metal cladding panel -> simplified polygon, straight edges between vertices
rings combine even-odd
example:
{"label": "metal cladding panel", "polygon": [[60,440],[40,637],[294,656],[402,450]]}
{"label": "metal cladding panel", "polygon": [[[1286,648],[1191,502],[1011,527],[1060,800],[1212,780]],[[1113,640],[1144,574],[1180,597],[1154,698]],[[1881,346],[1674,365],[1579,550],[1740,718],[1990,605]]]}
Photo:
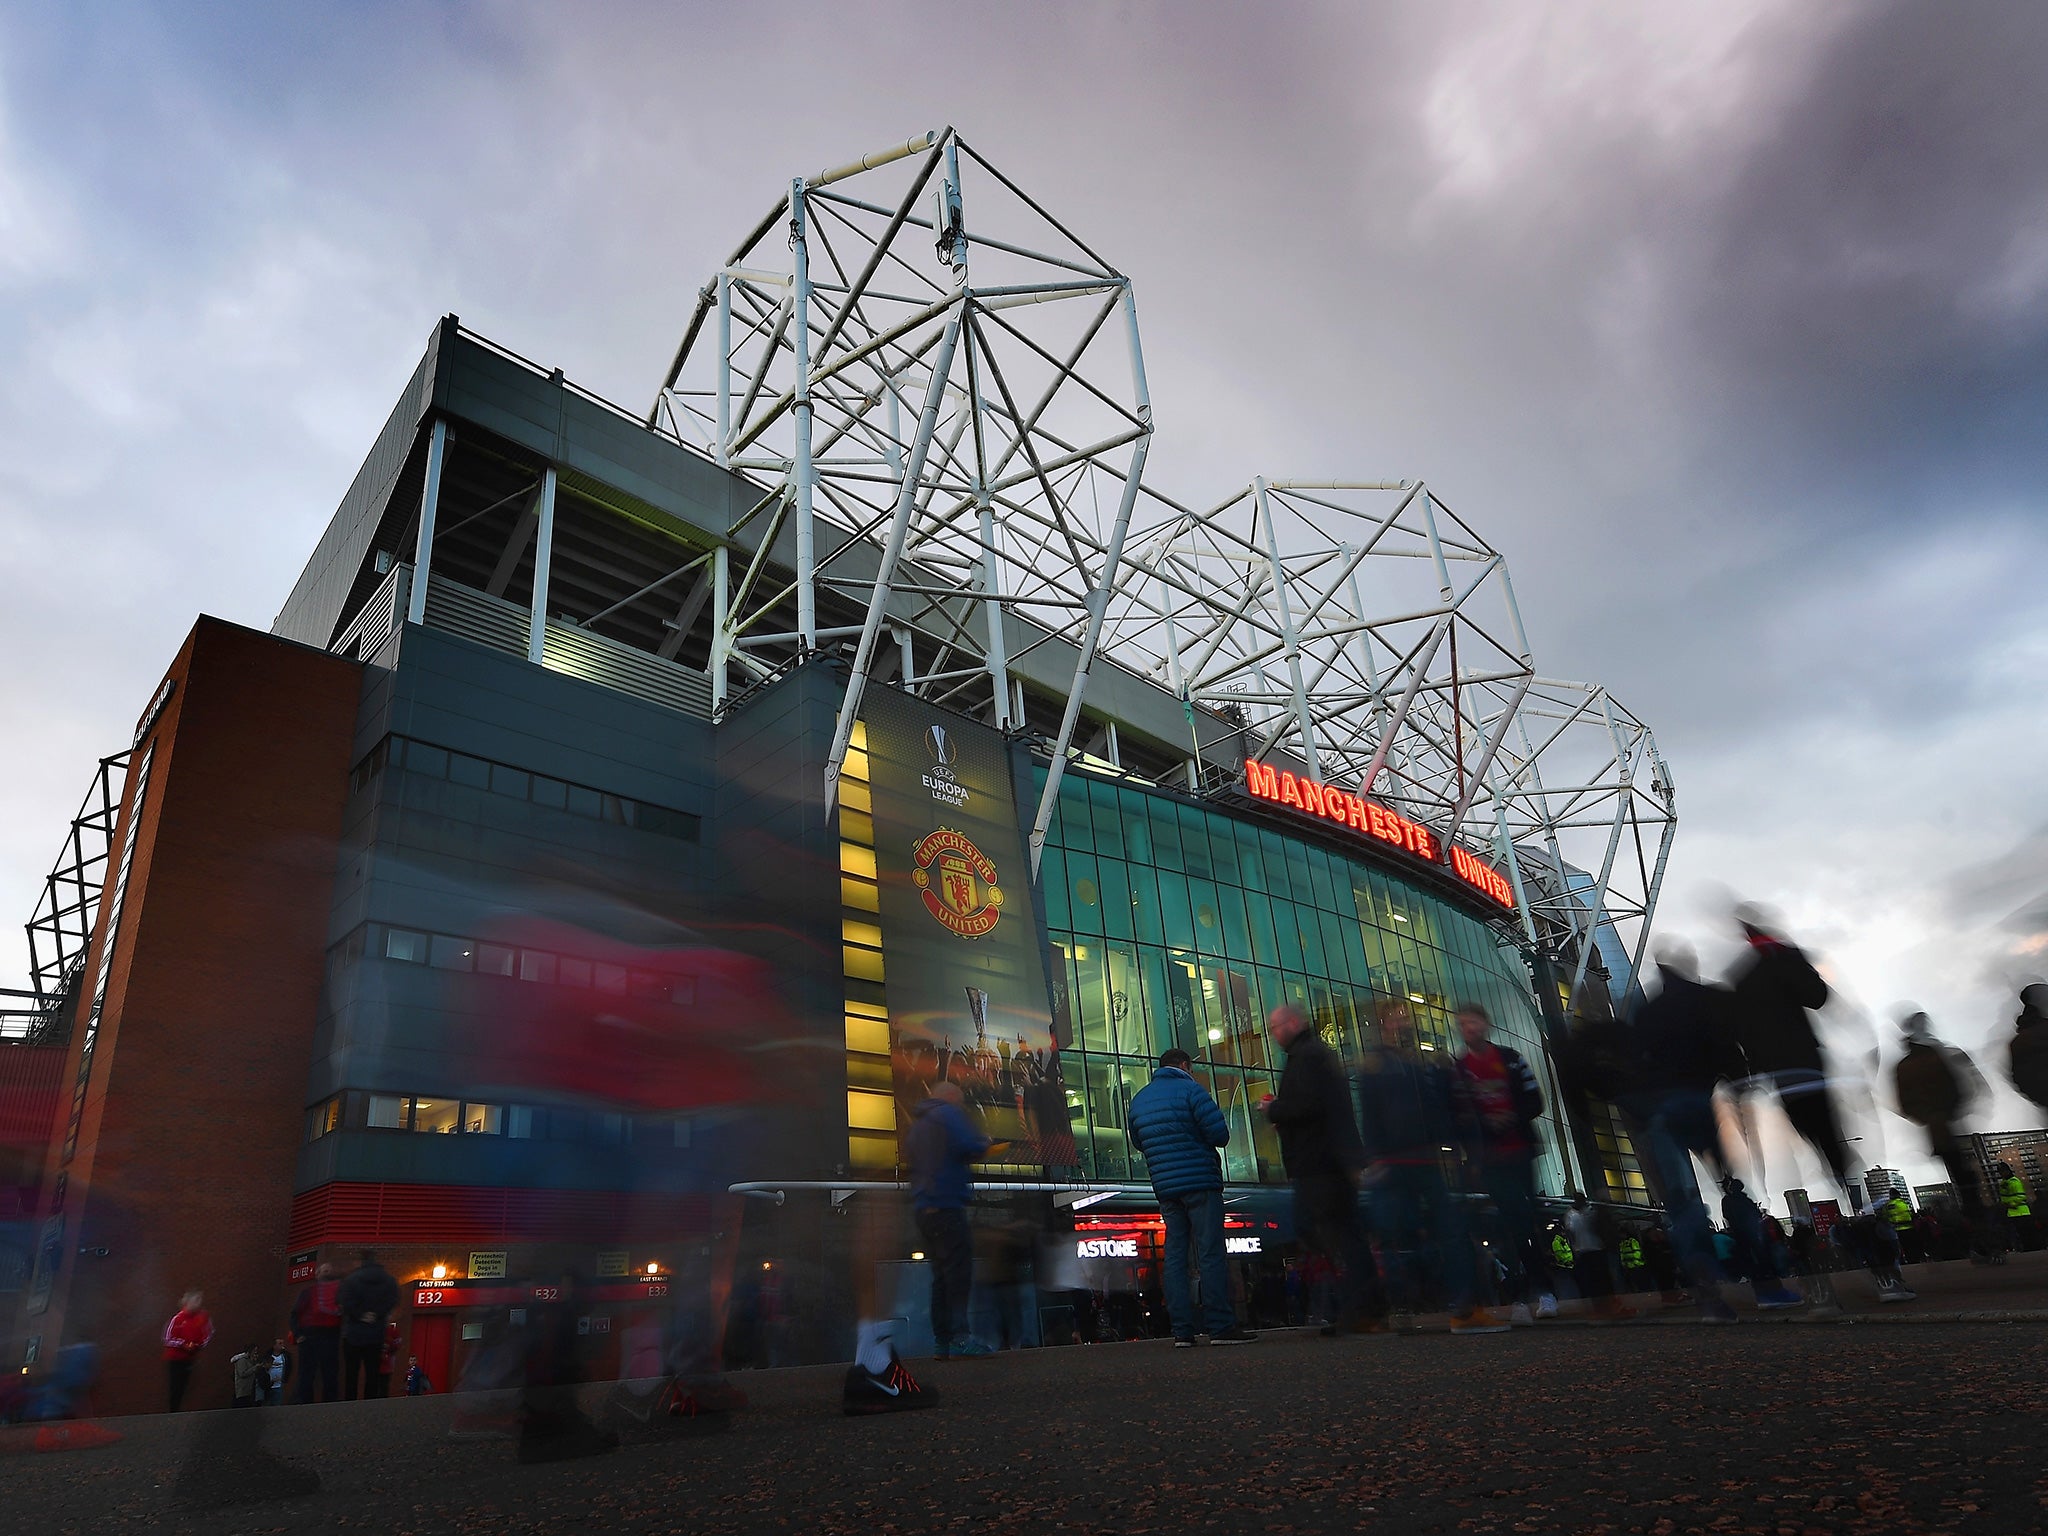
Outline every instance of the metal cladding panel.
{"label": "metal cladding panel", "polygon": [[335,1183],[302,1192],[294,1201],[288,1244],[294,1249],[329,1243],[428,1244],[432,1243],[670,1241],[712,1228],[711,1198],[699,1195],[650,1195],[617,1191],[566,1191],[397,1183]]}
{"label": "metal cladding panel", "polygon": [[374,543],[390,498],[402,474],[429,406],[437,359],[449,330],[445,324],[436,328],[433,338],[272,626],[273,634],[325,649],[339,630]]}
{"label": "metal cladding panel", "polygon": [[[523,361],[460,334],[446,350],[435,402],[459,424],[467,421],[550,460],[620,509],[699,542],[716,539],[761,492],[635,419]],[[599,488],[609,488],[624,495],[606,497]]]}

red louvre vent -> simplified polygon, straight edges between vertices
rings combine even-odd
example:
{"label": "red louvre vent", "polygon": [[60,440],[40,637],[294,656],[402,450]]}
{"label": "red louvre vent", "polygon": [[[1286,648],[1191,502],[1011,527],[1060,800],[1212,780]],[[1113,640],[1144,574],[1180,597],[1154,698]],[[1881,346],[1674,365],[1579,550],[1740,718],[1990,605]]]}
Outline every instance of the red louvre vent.
{"label": "red louvre vent", "polygon": [[371,1242],[399,1244],[521,1242],[601,1243],[665,1240],[709,1230],[712,1216],[710,1196],[400,1184],[332,1183],[295,1196],[289,1241],[294,1249],[326,1243]]}

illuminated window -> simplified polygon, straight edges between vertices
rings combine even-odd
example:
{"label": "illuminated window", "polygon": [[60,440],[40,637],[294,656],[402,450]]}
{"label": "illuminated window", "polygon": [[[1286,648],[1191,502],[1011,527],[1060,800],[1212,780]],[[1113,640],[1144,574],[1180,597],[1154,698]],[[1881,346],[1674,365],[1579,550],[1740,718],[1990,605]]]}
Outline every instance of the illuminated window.
{"label": "illuminated window", "polygon": [[519,979],[526,982],[553,983],[557,980],[557,957],[550,953],[533,950],[520,950],[519,955]]}
{"label": "illuminated window", "polygon": [[478,944],[475,953],[475,968],[478,973],[507,977],[512,977],[515,967],[515,951],[507,946],[488,944]]}
{"label": "illuminated window", "polygon": [[462,1106],[461,1122],[463,1131],[468,1134],[496,1135],[501,1133],[503,1112],[501,1106],[466,1102]]}
{"label": "illuminated window", "polygon": [[451,1134],[459,1129],[461,1122],[461,1107],[458,1101],[451,1099],[414,1098],[411,1102],[413,1109],[413,1129],[420,1132]]}
{"label": "illuminated window", "polygon": [[403,1129],[406,1123],[406,1100],[397,1096],[373,1094],[369,1097],[366,1124],[373,1128]]}

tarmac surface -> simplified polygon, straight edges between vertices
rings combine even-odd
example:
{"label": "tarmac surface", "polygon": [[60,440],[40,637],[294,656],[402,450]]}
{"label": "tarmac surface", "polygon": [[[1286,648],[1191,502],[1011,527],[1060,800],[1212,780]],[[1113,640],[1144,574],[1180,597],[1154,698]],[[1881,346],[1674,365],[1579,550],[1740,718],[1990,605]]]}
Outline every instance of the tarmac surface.
{"label": "tarmac surface", "polygon": [[[1308,1331],[1269,1332],[1254,1347],[1176,1351],[1161,1342],[1058,1348],[916,1368],[945,1398],[931,1411],[853,1420],[839,1414],[840,1367],[741,1373],[751,1407],[728,1418],[631,1425],[618,1449],[583,1459],[522,1466],[511,1440],[450,1440],[457,1397],[107,1420],[121,1441],[93,1449],[36,1455],[13,1429],[0,1453],[0,1524],[20,1532],[211,1531],[539,1532],[585,1526],[617,1532],[1038,1533],[1216,1531],[1811,1533],[2048,1531],[2048,1325],[1985,1299],[2022,1300],[2016,1274],[1961,1274],[1942,1312],[1860,1312],[1846,1295],[1843,1318],[1703,1327],[1667,1311],[1657,1323],[1552,1326],[1476,1338],[1436,1332],[1325,1340]],[[1927,1297],[1932,1266],[1908,1271]],[[1946,1323],[1941,1315],[2015,1319]]]}
{"label": "tarmac surface", "polygon": [[1619,1533],[2048,1532],[2048,1254],[1992,1269],[1953,1264],[1908,1268],[1918,1303],[1886,1308],[1861,1274],[1834,1277],[1832,1304],[1710,1327],[1638,1295],[1639,1321],[1594,1326],[1579,1317],[1486,1337],[1453,1337],[1426,1320],[1414,1333],[1324,1339],[1308,1329],[1270,1331],[1250,1348],[1173,1350],[1165,1343],[1117,1343],[912,1366],[943,1398],[935,1409],[870,1420],[843,1417],[837,1366],[737,1373],[751,1407],[731,1416],[634,1422],[607,1408],[613,1386],[587,1386],[581,1401],[624,1440],[606,1453],[525,1465],[515,1438],[450,1438],[478,1399],[449,1397],[108,1419],[111,1444],[39,1453],[35,1429],[0,1430],[0,1509],[7,1532],[558,1532],[968,1532],[1013,1536],[1074,1532],[1613,1532]]}

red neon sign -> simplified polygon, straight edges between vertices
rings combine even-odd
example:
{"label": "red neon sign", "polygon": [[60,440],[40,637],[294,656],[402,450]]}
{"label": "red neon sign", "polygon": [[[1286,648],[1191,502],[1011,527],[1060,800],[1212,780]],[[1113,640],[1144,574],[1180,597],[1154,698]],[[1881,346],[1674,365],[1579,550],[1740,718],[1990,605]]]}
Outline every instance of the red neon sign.
{"label": "red neon sign", "polygon": [[1508,881],[1490,866],[1454,843],[1451,848],[1451,861],[1454,872],[1462,879],[1504,906],[1512,908],[1515,904],[1512,889]]}
{"label": "red neon sign", "polygon": [[[1245,786],[1251,796],[1295,810],[1304,815],[1322,818],[1398,848],[1419,859],[1439,865],[1445,861],[1444,849],[1433,831],[1363,797],[1254,760],[1245,761]],[[1512,888],[1492,867],[1460,847],[1452,845],[1449,860],[1454,873],[1465,882],[1505,907],[1514,907]]]}

